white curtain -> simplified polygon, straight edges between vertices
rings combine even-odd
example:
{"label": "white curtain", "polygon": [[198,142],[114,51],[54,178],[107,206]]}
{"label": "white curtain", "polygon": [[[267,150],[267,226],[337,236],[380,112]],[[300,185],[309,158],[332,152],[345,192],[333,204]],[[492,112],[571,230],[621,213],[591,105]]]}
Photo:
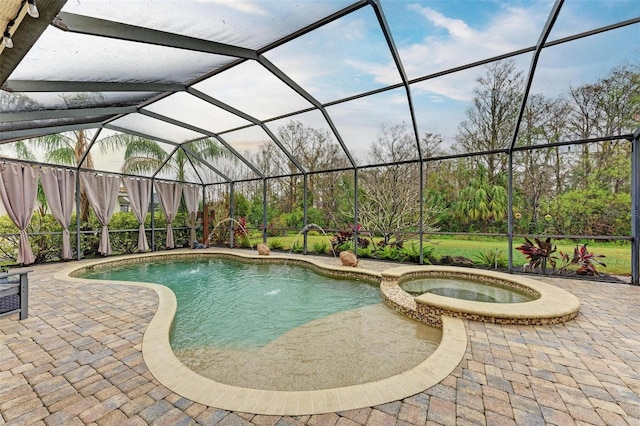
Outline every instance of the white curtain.
{"label": "white curtain", "polygon": [[73,256],[70,241],[69,227],[73,210],[75,197],[75,171],[49,168],[42,168],[41,173],[41,182],[47,200],[47,204],[57,222],[63,227],[62,242],[62,259],[71,259]]}
{"label": "white curtain", "polygon": [[106,256],[110,255],[112,251],[111,248],[109,235],[107,226],[115,209],[120,183],[120,178],[112,176],[100,175],[89,173],[81,173],[80,177],[84,185],[88,200],[95,214],[102,226],[101,238],[98,252]]}
{"label": "white curtain", "polygon": [[0,164],[0,197],[9,216],[12,221],[19,229],[19,245],[17,262],[24,265],[30,264],[35,261],[35,257],[32,251],[26,230],[33,215],[37,196],[38,171],[35,167],[23,165],[15,163]]}
{"label": "white curtain", "polygon": [[165,247],[168,249],[175,247],[172,225],[173,220],[174,220],[179,207],[182,190],[182,185],[180,184],[156,181],[155,183],[155,187],[158,194],[159,200],[167,222],[167,234]]}
{"label": "white curtain", "polygon": [[188,214],[187,219],[187,224],[190,228],[190,238],[189,247],[193,247],[194,243],[196,239],[196,232],[195,228],[196,224],[198,207],[199,201],[200,190],[199,186],[191,185],[184,185],[183,190],[183,195],[185,202]]}
{"label": "white curtain", "polygon": [[144,225],[144,223],[149,207],[151,191],[151,180],[145,179],[123,178],[123,182],[129,196],[130,205],[139,223],[138,251],[148,251],[149,247],[146,236]]}

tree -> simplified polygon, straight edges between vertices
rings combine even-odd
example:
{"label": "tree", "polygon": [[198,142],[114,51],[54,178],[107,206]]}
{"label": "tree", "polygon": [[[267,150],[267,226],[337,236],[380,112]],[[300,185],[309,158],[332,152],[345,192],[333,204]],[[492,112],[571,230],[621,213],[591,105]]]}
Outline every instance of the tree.
{"label": "tree", "polygon": [[[308,127],[301,122],[292,120],[285,125],[278,128],[277,134],[280,142],[306,171],[312,171],[336,169],[350,166],[339,144],[333,141],[331,134],[325,130]],[[254,163],[268,176],[283,174],[297,175],[271,180],[269,185],[270,195],[278,206],[278,210],[282,213],[290,214],[303,206],[303,179],[296,165],[273,143],[268,143],[261,146],[259,151],[253,157]],[[307,203],[309,208],[318,208],[325,212],[325,223],[333,222],[336,218],[336,203],[340,190],[338,186],[340,180],[328,173],[308,175]]]}
{"label": "tree", "polygon": [[[45,161],[61,165],[65,165],[75,167],[80,166],[80,162],[84,157],[84,161],[81,166],[88,169],[94,169],[94,165],[93,158],[90,152],[87,152],[89,145],[86,134],[84,130],[76,130],[78,131],[47,135],[30,140],[30,144],[34,147],[45,152],[44,157]],[[81,184],[80,191],[80,218],[82,222],[87,222],[89,215],[89,202],[84,185]]]}
{"label": "tree", "polygon": [[481,166],[476,171],[476,175],[469,179],[467,186],[461,189],[458,195],[458,200],[456,204],[456,215],[459,220],[467,224],[479,222],[482,230],[486,232],[491,222],[496,222],[503,221],[507,217],[508,207],[508,197],[506,187],[506,174],[501,174],[495,179],[495,183],[490,179],[488,170]]}
{"label": "tree", "polygon": [[[418,163],[410,165],[404,164],[392,164],[368,169],[362,172],[362,186],[359,205],[359,221],[365,229],[383,237],[382,245],[388,245],[393,238],[394,243],[401,246],[420,226],[420,169]],[[372,164],[394,163],[415,159],[417,155],[417,147],[414,139],[407,131],[405,123],[389,127],[382,126],[378,138],[369,153]],[[436,208],[426,205],[423,212],[423,229],[427,232],[435,230],[436,220]]]}
{"label": "tree", "polygon": [[[188,156],[185,150],[181,147],[175,151],[171,157],[167,159],[168,154],[157,141],[124,134],[113,140],[109,147],[111,149],[121,148],[125,149],[122,171],[129,174],[151,173],[158,171],[163,166],[162,171],[179,181],[184,181],[195,176],[188,176],[190,162],[197,165],[202,163],[197,158]],[[227,151],[222,149],[216,140],[209,138],[188,143],[188,147],[204,161],[212,160],[220,157],[229,158],[235,158]]]}
{"label": "tree", "polygon": [[[497,62],[488,65],[486,74],[476,80],[480,86],[475,89],[472,105],[466,112],[467,119],[461,122],[458,129],[456,150],[463,152],[477,152],[497,150],[508,148],[512,139],[520,103],[522,98],[523,82],[522,73],[515,70],[515,63],[510,60]],[[495,153],[484,155],[480,160],[488,174],[488,179],[493,182],[496,177],[506,170],[507,156]]]}
{"label": "tree", "polygon": [[[640,66],[622,65],[612,69],[607,76],[593,83],[571,88],[569,92],[568,109],[566,125],[570,137],[576,139],[586,139],[605,136],[632,133],[640,122]],[[588,178],[593,175],[595,180],[614,191],[626,190],[624,183],[628,181],[629,167],[623,165],[629,161],[629,145],[623,141],[616,140],[608,143],[598,144],[581,144],[578,167],[573,168],[574,185],[586,190]]]}
{"label": "tree", "polygon": [[[553,149],[546,148],[542,149],[526,150],[515,154],[514,183],[526,201],[525,211],[530,212],[530,232],[534,232],[539,219],[540,209],[540,201],[544,194],[551,195],[554,181],[553,176],[553,169],[548,166],[554,162],[554,155],[559,152]],[[546,99],[543,95],[531,94],[528,100],[522,118],[518,140],[518,146],[534,147],[539,144],[548,143],[548,135],[545,129],[549,122],[553,122],[556,117],[554,113],[556,100]]]}

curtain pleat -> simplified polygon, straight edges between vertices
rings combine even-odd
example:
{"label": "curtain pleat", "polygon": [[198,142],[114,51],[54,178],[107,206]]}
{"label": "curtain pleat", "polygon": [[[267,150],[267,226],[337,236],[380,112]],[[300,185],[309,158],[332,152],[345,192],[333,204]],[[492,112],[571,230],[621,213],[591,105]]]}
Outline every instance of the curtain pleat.
{"label": "curtain pleat", "polygon": [[174,248],[175,246],[172,223],[175,218],[180,202],[182,191],[182,185],[180,184],[156,181],[155,186],[163,212],[167,221],[167,233],[165,246],[167,249]]}
{"label": "curtain pleat", "polygon": [[19,242],[17,262],[24,265],[32,264],[35,260],[26,229],[30,222],[34,211],[37,196],[38,174],[38,169],[34,167],[13,163],[0,164],[0,196],[8,215],[12,221],[19,229]]}
{"label": "curtain pleat", "polygon": [[151,181],[147,179],[122,178],[129,197],[130,205],[139,223],[138,250],[141,251],[148,251],[149,247],[145,232],[144,223],[149,207],[151,191]]}
{"label": "curtain pleat", "polygon": [[113,214],[116,205],[120,182],[120,177],[101,175],[97,175],[90,173],[81,173],[80,177],[84,185],[88,200],[97,218],[102,226],[100,243],[98,251],[101,254],[107,256],[112,252],[108,230],[107,226]]}
{"label": "curtain pleat", "polygon": [[71,248],[69,228],[74,205],[75,195],[75,171],[49,168],[42,168],[41,173],[41,181],[47,202],[48,207],[59,224],[63,227],[62,242],[62,259],[70,259],[74,256]]}

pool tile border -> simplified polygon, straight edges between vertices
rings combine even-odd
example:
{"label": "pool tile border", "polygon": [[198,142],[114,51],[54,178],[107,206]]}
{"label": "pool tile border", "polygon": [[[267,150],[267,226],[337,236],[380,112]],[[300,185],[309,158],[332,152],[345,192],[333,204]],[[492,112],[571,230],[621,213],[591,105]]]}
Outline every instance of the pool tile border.
{"label": "pool tile border", "polygon": [[[467,336],[463,321],[458,318],[442,317],[442,340],[434,352],[421,364],[401,374],[373,382],[331,389],[289,392],[251,389],[226,385],[198,375],[182,364],[175,356],[169,344],[169,332],[177,306],[175,295],[170,289],[159,284],[110,281],[118,284],[151,288],[158,294],[158,308],[143,336],[142,348],[143,358],[151,374],[162,384],[177,394],[201,404],[228,410],[267,415],[312,415],[363,408],[399,400],[419,393],[437,384],[449,375],[463,359],[467,346]],[[188,257],[206,257],[211,256],[240,258],[248,261],[272,263],[286,261],[304,265],[325,274],[351,277],[379,281],[382,274],[361,268],[335,267],[309,259],[294,258],[280,255],[257,256],[210,249],[204,250],[174,250],[169,252],[140,254],[100,260],[82,261],[53,275],[55,279],[67,280],[86,285],[95,285],[94,281],[75,277],[78,271],[118,264],[142,262],[155,258]]]}

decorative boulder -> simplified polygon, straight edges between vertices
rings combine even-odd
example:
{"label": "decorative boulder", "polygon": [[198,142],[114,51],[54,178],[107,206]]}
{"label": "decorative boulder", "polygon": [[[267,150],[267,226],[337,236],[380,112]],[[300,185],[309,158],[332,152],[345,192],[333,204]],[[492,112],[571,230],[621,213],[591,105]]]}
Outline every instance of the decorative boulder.
{"label": "decorative boulder", "polygon": [[267,256],[270,254],[270,250],[268,246],[266,244],[262,243],[261,243],[257,245],[257,250],[259,255]]}
{"label": "decorative boulder", "polygon": [[352,251],[343,251],[341,252],[340,253],[340,259],[342,263],[343,266],[347,266],[356,267],[358,264],[359,260]]}

